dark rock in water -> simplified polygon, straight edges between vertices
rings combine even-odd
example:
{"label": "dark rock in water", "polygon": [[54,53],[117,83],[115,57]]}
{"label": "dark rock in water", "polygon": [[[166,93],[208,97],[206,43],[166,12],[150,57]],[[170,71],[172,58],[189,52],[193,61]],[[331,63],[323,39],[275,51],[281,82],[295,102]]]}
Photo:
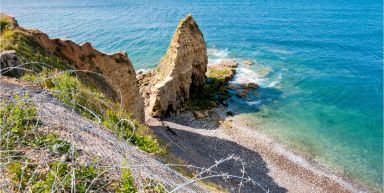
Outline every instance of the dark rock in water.
{"label": "dark rock in water", "polygon": [[23,71],[21,68],[22,68],[22,64],[19,59],[17,55],[15,50],[6,50],[8,51],[4,51],[0,52],[0,71],[1,75],[15,76],[19,76],[21,75]]}
{"label": "dark rock in water", "polygon": [[244,89],[255,89],[259,87],[256,83],[254,83],[250,82],[250,83],[241,84],[240,87]]}
{"label": "dark rock in water", "polygon": [[245,90],[241,91],[241,92],[236,95],[241,98],[245,97],[248,93],[248,91]]}
{"label": "dark rock in water", "polygon": [[256,83],[248,83],[246,84],[248,89],[255,89],[259,87]]}
{"label": "dark rock in water", "polygon": [[233,116],[235,114],[231,111],[227,111],[226,114],[229,116]]}

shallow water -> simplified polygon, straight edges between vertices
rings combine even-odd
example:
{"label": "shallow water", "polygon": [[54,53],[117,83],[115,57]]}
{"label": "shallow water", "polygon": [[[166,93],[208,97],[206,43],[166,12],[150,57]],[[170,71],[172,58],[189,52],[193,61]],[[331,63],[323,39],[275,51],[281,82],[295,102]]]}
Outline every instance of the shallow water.
{"label": "shallow water", "polygon": [[259,83],[262,87],[244,99],[233,97],[229,108],[238,113],[246,113],[247,117],[258,124],[254,127],[277,138],[297,151],[304,153],[320,163],[326,165],[334,170],[378,189],[382,188],[383,160],[383,94],[382,5],[382,1],[335,0],[307,1],[296,0],[288,1],[266,0],[254,1],[221,1],[213,0],[188,2],[190,1],[103,1],[99,0],[67,1],[23,1],[1,0],[1,10],[15,16],[22,26],[38,28],[53,37],[67,37],[78,42],[89,41],[97,48],[107,52],[121,50],[126,51],[137,69],[154,67],[165,52],[178,20],[188,13],[192,13],[199,25],[207,42],[210,63],[216,63],[224,58],[251,59],[257,63],[250,67],[241,65],[234,82],[251,81]]}

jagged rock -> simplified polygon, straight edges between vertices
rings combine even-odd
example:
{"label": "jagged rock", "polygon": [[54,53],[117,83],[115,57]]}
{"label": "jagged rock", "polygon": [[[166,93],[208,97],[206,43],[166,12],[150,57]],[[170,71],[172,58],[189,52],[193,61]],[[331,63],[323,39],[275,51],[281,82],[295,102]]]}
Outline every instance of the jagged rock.
{"label": "jagged rock", "polygon": [[206,117],[209,117],[209,111],[208,110],[204,110],[203,112],[202,110],[202,114]]}
{"label": "jagged rock", "polygon": [[202,112],[198,111],[193,111],[193,116],[194,114],[195,119],[202,119],[206,117]]}
{"label": "jagged rock", "polygon": [[18,26],[16,20],[9,16],[2,14],[2,18],[7,18],[8,21],[11,21],[11,25],[16,28],[32,39],[47,52],[60,58],[65,61],[77,70],[81,71],[79,73],[81,78],[86,80],[87,83],[97,87],[105,94],[122,102],[122,105],[125,110],[133,114],[135,118],[141,121],[144,121],[144,109],[143,100],[139,92],[135,71],[131,62],[126,53],[118,52],[119,53],[109,54],[103,53],[93,48],[91,43],[87,42],[80,45],[66,39],[50,39],[47,34],[35,29],[25,29]]}
{"label": "jagged rock", "polygon": [[227,59],[222,61],[221,60],[220,64],[231,68],[236,68],[238,66],[238,62],[236,60],[228,59]]}
{"label": "jagged rock", "polygon": [[249,82],[249,83],[242,84],[241,87],[245,89],[255,89],[259,87],[256,83]]}
{"label": "jagged rock", "polygon": [[244,90],[240,92],[236,95],[241,98],[245,97],[248,93],[248,91],[246,90]]}
{"label": "jagged rock", "polygon": [[237,63],[234,63],[235,61],[226,60],[221,62],[220,63],[208,66],[208,73],[207,71],[208,76],[213,77],[220,79],[223,79],[225,83],[231,80],[234,76],[236,72],[236,69]]}
{"label": "jagged rock", "polygon": [[21,75],[22,71],[22,65],[21,67],[22,64],[16,54],[16,51],[14,50],[6,50],[8,51],[4,51],[0,52],[0,75],[8,75],[17,76]]}
{"label": "jagged rock", "polygon": [[[76,69],[91,72],[88,77],[97,82],[96,85],[106,92],[114,91],[119,97],[125,110],[132,113],[136,119],[144,121],[144,109],[143,100],[138,91],[136,75],[134,68],[126,53],[119,52],[110,55],[100,52],[92,47],[91,43],[87,42],[79,45],[69,40],[61,39],[50,39],[45,34],[37,32],[33,34],[37,39],[39,43],[52,52],[63,57],[73,65]],[[98,76],[92,72],[100,73],[102,76]],[[107,86],[111,88],[103,89]],[[101,78],[103,75],[106,78]]]}
{"label": "jagged rock", "polygon": [[151,96],[149,100],[149,112],[151,116],[158,117],[170,112],[177,112],[182,106],[185,101],[192,95],[197,94],[204,86],[206,81],[207,61],[208,63],[206,45],[203,36],[197,24],[191,15],[188,15],[178,23],[176,31],[173,36],[168,49],[157,68],[155,77],[151,77],[152,84],[150,84],[150,88]]}
{"label": "jagged rock", "polygon": [[242,63],[246,65],[252,65],[255,63],[251,60],[243,60]]}

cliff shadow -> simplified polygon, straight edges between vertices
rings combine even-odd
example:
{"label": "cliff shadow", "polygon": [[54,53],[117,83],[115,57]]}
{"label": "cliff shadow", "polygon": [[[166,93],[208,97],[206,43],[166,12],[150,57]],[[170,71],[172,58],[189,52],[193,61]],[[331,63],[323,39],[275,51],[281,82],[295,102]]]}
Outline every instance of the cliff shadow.
{"label": "cliff shadow", "polygon": [[[186,126],[189,126],[198,129],[204,129],[211,130],[218,129],[220,125],[219,121],[227,117],[238,115],[245,113],[255,113],[259,112],[261,108],[268,106],[272,106],[279,101],[282,96],[283,92],[279,89],[266,87],[267,88],[261,88],[249,90],[247,96],[241,97],[240,98],[238,90],[232,89],[229,90],[227,99],[224,101],[217,100],[223,108],[219,108],[218,110],[209,110],[209,115],[198,119],[191,115],[197,111],[203,112],[208,110],[205,110],[199,109],[195,110],[188,107],[187,110],[181,113],[174,118],[168,114],[162,118],[165,120],[170,120],[175,123]],[[192,99],[194,104],[198,106],[202,106],[206,105],[206,109],[214,108],[207,103],[213,102],[208,98],[206,99],[202,98],[200,99]]]}
{"label": "cliff shadow", "polygon": [[[178,157],[193,165],[206,168],[212,166],[216,161],[232,155],[240,157],[241,161],[231,161],[221,164],[213,169],[215,172],[238,176],[242,176],[241,170],[242,166],[241,162],[245,163],[245,178],[249,177],[257,183],[246,182],[241,189],[241,192],[267,192],[265,191],[280,193],[284,193],[288,191],[285,188],[278,185],[273,178],[268,175],[269,171],[265,162],[262,158],[259,153],[248,149],[233,142],[215,137],[207,136],[177,128],[178,126],[171,127],[169,126],[152,126],[153,131],[163,140],[169,144],[171,152]],[[236,188],[231,190],[231,192],[238,192],[238,188],[237,186],[240,182],[240,180],[235,178],[226,180],[219,178],[213,178],[209,180],[227,189]]]}

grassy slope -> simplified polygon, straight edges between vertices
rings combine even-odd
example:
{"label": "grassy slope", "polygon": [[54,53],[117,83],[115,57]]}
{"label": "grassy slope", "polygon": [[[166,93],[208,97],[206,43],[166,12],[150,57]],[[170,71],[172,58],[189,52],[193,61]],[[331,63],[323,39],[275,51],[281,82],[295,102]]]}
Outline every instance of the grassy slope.
{"label": "grassy slope", "polygon": [[[121,139],[125,139],[129,138],[131,142],[142,150],[150,153],[159,155],[164,162],[169,162],[182,164],[185,163],[168,152],[167,146],[158,139],[147,126],[141,124],[137,121],[133,119],[131,115],[123,110],[118,101],[109,98],[97,89],[84,82],[74,73],[69,65],[59,57],[47,52],[32,38],[28,32],[14,27],[7,19],[2,17],[0,20],[1,24],[1,34],[0,51],[5,50],[15,50],[20,59],[25,66],[26,71],[22,76],[14,75],[21,79],[33,82],[50,91],[56,97],[69,106],[74,107],[78,113],[87,118],[98,122],[111,130]],[[223,86],[225,81],[222,75],[228,73],[225,69],[217,71],[208,70],[208,82],[202,95],[188,101],[186,105],[189,109],[204,109],[213,107],[213,104],[224,100],[227,94]],[[117,186],[135,191],[134,186],[130,186],[130,177],[127,172],[121,174],[124,183]],[[193,176],[190,170],[183,167],[175,167],[176,170],[188,176]],[[154,192],[161,192],[164,190],[158,185],[153,186]],[[13,170],[13,175],[17,174],[17,170]],[[59,166],[64,168],[67,166]]]}
{"label": "grassy slope", "polygon": [[[23,64],[24,72],[22,75],[9,73],[8,75],[25,80],[31,81],[50,91],[53,95],[67,105],[73,107],[80,114],[87,118],[97,121],[114,132],[121,139],[129,139],[132,144],[137,146],[142,150],[150,153],[163,155],[167,157],[167,153],[165,145],[161,145],[150,129],[132,118],[131,114],[124,111],[119,103],[107,97],[97,89],[89,86],[85,83],[81,81],[66,62],[58,57],[48,52],[38,44],[28,32],[18,28],[13,25],[11,20],[5,17],[0,17],[1,33],[0,51],[7,50],[15,50]],[[14,191],[25,190],[30,190],[40,192],[49,191],[52,186],[53,181],[52,176],[60,177],[63,182],[62,186],[64,190],[70,190],[69,178],[71,168],[65,163],[50,162],[48,166],[54,173],[47,173],[42,170],[35,175],[25,175],[35,170],[31,164],[27,164],[32,161],[25,158],[24,160],[15,159],[8,163],[6,171],[11,178]],[[34,107],[22,106],[19,104],[8,103],[3,105],[0,110],[2,119],[1,126],[5,126],[1,134],[1,141],[7,141],[7,146],[2,145],[1,150],[13,151],[22,148],[32,148],[42,145],[46,147],[50,141],[60,141],[57,136],[52,136],[48,134],[39,133],[39,138],[42,144],[38,144],[34,141],[28,141],[22,145],[11,145],[21,140],[21,135],[13,135],[9,139],[9,133],[11,133],[16,129],[16,133],[21,129],[21,133],[25,132],[30,133],[30,123],[23,120],[30,118],[22,116],[26,115],[35,117]],[[121,171],[121,179],[112,183],[113,191],[130,192],[136,192],[131,175],[128,171]],[[91,166],[80,166],[79,164],[76,176],[80,177],[86,175],[85,184],[76,185],[76,189],[81,192],[95,176],[103,172]],[[156,192],[163,192],[161,186],[156,185],[149,188]],[[16,126],[6,124],[15,122]],[[11,112],[16,111],[16,116]],[[43,151],[42,149],[37,148],[36,150]],[[68,152],[62,152],[61,156]],[[27,186],[27,182],[33,186]],[[10,114],[6,113],[11,109]],[[103,187],[108,189],[112,187]],[[0,162],[4,163],[5,159]]]}

